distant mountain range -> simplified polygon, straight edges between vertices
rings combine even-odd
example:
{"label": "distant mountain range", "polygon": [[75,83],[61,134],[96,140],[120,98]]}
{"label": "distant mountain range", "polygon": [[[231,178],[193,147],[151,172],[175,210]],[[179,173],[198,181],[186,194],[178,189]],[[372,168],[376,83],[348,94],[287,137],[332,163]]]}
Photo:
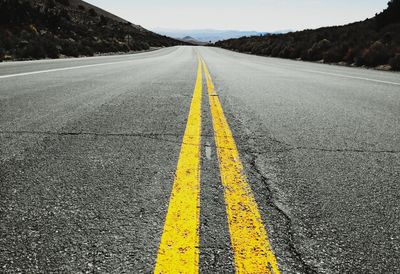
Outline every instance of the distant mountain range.
{"label": "distant mountain range", "polygon": [[[193,30],[173,29],[159,28],[155,28],[151,30],[159,34],[168,36],[177,39],[181,39],[187,36],[191,37],[196,40],[202,42],[209,43],[213,43],[222,40],[247,36],[258,36],[268,34],[267,32],[248,31],[226,30],[205,29]],[[283,33],[289,31],[280,31],[277,33]]]}
{"label": "distant mountain range", "polygon": [[381,12],[371,19],[342,26],[326,27],[313,30],[307,30],[277,35],[271,35],[260,37],[244,37],[237,39],[232,39],[216,42],[215,46],[236,51],[260,55],[284,58],[297,59],[308,61],[316,61],[328,63],[338,63],[356,66],[376,67],[383,69],[400,70],[400,0],[391,0],[388,4],[388,8]]}
{"label": "distant mountain range", "polygon": [[201,45],[203,46],[208,44],[207,42],[203,42],[196,39],[190,36],[186,36],[182,38],[177,38],[178,40],[189,43],[195,45]]}
{"label": "distant mountain range", "polygon": [[90,4],[80,0],[0,0],[0,60],[17,60],[51,58],[58,58],[62,56],[91,56],[98,53],[124,52],[146,50],[152,47],[165,47],[188,43],[154,33]]}

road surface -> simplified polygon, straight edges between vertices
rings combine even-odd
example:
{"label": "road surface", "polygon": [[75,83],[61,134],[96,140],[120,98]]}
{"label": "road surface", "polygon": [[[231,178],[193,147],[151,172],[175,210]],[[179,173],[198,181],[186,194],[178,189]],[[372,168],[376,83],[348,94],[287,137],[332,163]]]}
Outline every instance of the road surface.
{"label": "road surface", "polygon": [[[0,273],[149,273],[175,270],[173,262],[184,262],[189,269],[203,273],[231,273],[238,271],[274,273],[400,273],[400,74],[246,55],[215,48],[195,47],[174,47],[135,55],[4,63],[0,65]],[[252,252],[242,251],[252,247]]]}

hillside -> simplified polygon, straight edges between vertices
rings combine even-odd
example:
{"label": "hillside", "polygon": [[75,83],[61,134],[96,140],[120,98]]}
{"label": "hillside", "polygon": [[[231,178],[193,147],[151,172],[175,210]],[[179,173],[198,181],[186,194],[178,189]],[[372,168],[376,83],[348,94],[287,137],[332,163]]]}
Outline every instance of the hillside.
{"label": "hillside", "polygon": [[91,56],[98,53],[124,52],[146,50],[152,47],[163,47],[184,44],[184,42],[156,34],[105,11],[81,0],[0,0],[0,61],[4,59],[9,60],[37,59],[46,58],[58,58],[62,56]]}
{"label": "hillside", "polygon": [[343,26],[329,27],[312,30],[308,30],[284,34],[246,37],[216,42],[215,46],[236,51],[249,53],[266,56],[295,59],[299,59],[307,61],[321,61],[327,63],[339,63],[357,66],[377,67],[378,66],[394,70],[400,70],[400,0],[391,0],[388,4],[388,8],[371,19]]}

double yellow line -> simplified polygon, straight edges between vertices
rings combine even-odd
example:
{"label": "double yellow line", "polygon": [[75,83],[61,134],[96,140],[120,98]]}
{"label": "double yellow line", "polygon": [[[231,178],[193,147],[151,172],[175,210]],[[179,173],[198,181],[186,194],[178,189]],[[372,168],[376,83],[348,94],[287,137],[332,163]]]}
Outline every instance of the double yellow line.
{"label": "double yellow line", "polygon": [[235,267],[237,273],[264,273],[279,274],[279,270],[277,260],[269,243],[266,230],[250,187],[247,181],[234,138],[230,129],[214,87],[211,76],[203,59],[199,57],[197,77],[195,88],[177,167],[176,174],[157,258],[155,273],[199,273],[199,248],[200,202],[200,180],[201,132],[202,76],[204,71],[207,84],[215,139],[220,169],[221,180],[224,187],[224,194],[232,247],[234,252]]}

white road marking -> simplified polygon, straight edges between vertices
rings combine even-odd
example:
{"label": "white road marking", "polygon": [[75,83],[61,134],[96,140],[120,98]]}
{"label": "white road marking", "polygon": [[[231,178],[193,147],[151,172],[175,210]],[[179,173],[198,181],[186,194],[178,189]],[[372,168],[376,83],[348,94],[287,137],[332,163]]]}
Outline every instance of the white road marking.
{"label": "white road marking", "polygon": [[354,79],[369,81],[374,82],[387,84],[396,85],[400,86],[400,83],[388,81],[386,81],[375,79],[361,77],[355,76],[346,75],[334,73],[325,72],[319,71],[309,70],[305,70],[301,69],[300,71],[306,72],[323,74],[328,75],[340,77]]}
{"label": "white road marking", "polygon": [[210,143],[208,142],[207,142],[205,147],[205,151],[206,157],[209,161],[210,160],[212,159],[212,148]]}
{"label": "white road marking", "polygon": [[78,66],[69,67],[53,69],[36,71],[30,72],[21,73],[5,75],[0,76],[0,79],[4,79],[8,78],[24,76],[39,74],[55,72],[71,70],[78,69],[93,67],[109,65],[125,63],[136,61],[137,60],[129,60],[127,61],[108,62],[106,63],[94,64]]}

